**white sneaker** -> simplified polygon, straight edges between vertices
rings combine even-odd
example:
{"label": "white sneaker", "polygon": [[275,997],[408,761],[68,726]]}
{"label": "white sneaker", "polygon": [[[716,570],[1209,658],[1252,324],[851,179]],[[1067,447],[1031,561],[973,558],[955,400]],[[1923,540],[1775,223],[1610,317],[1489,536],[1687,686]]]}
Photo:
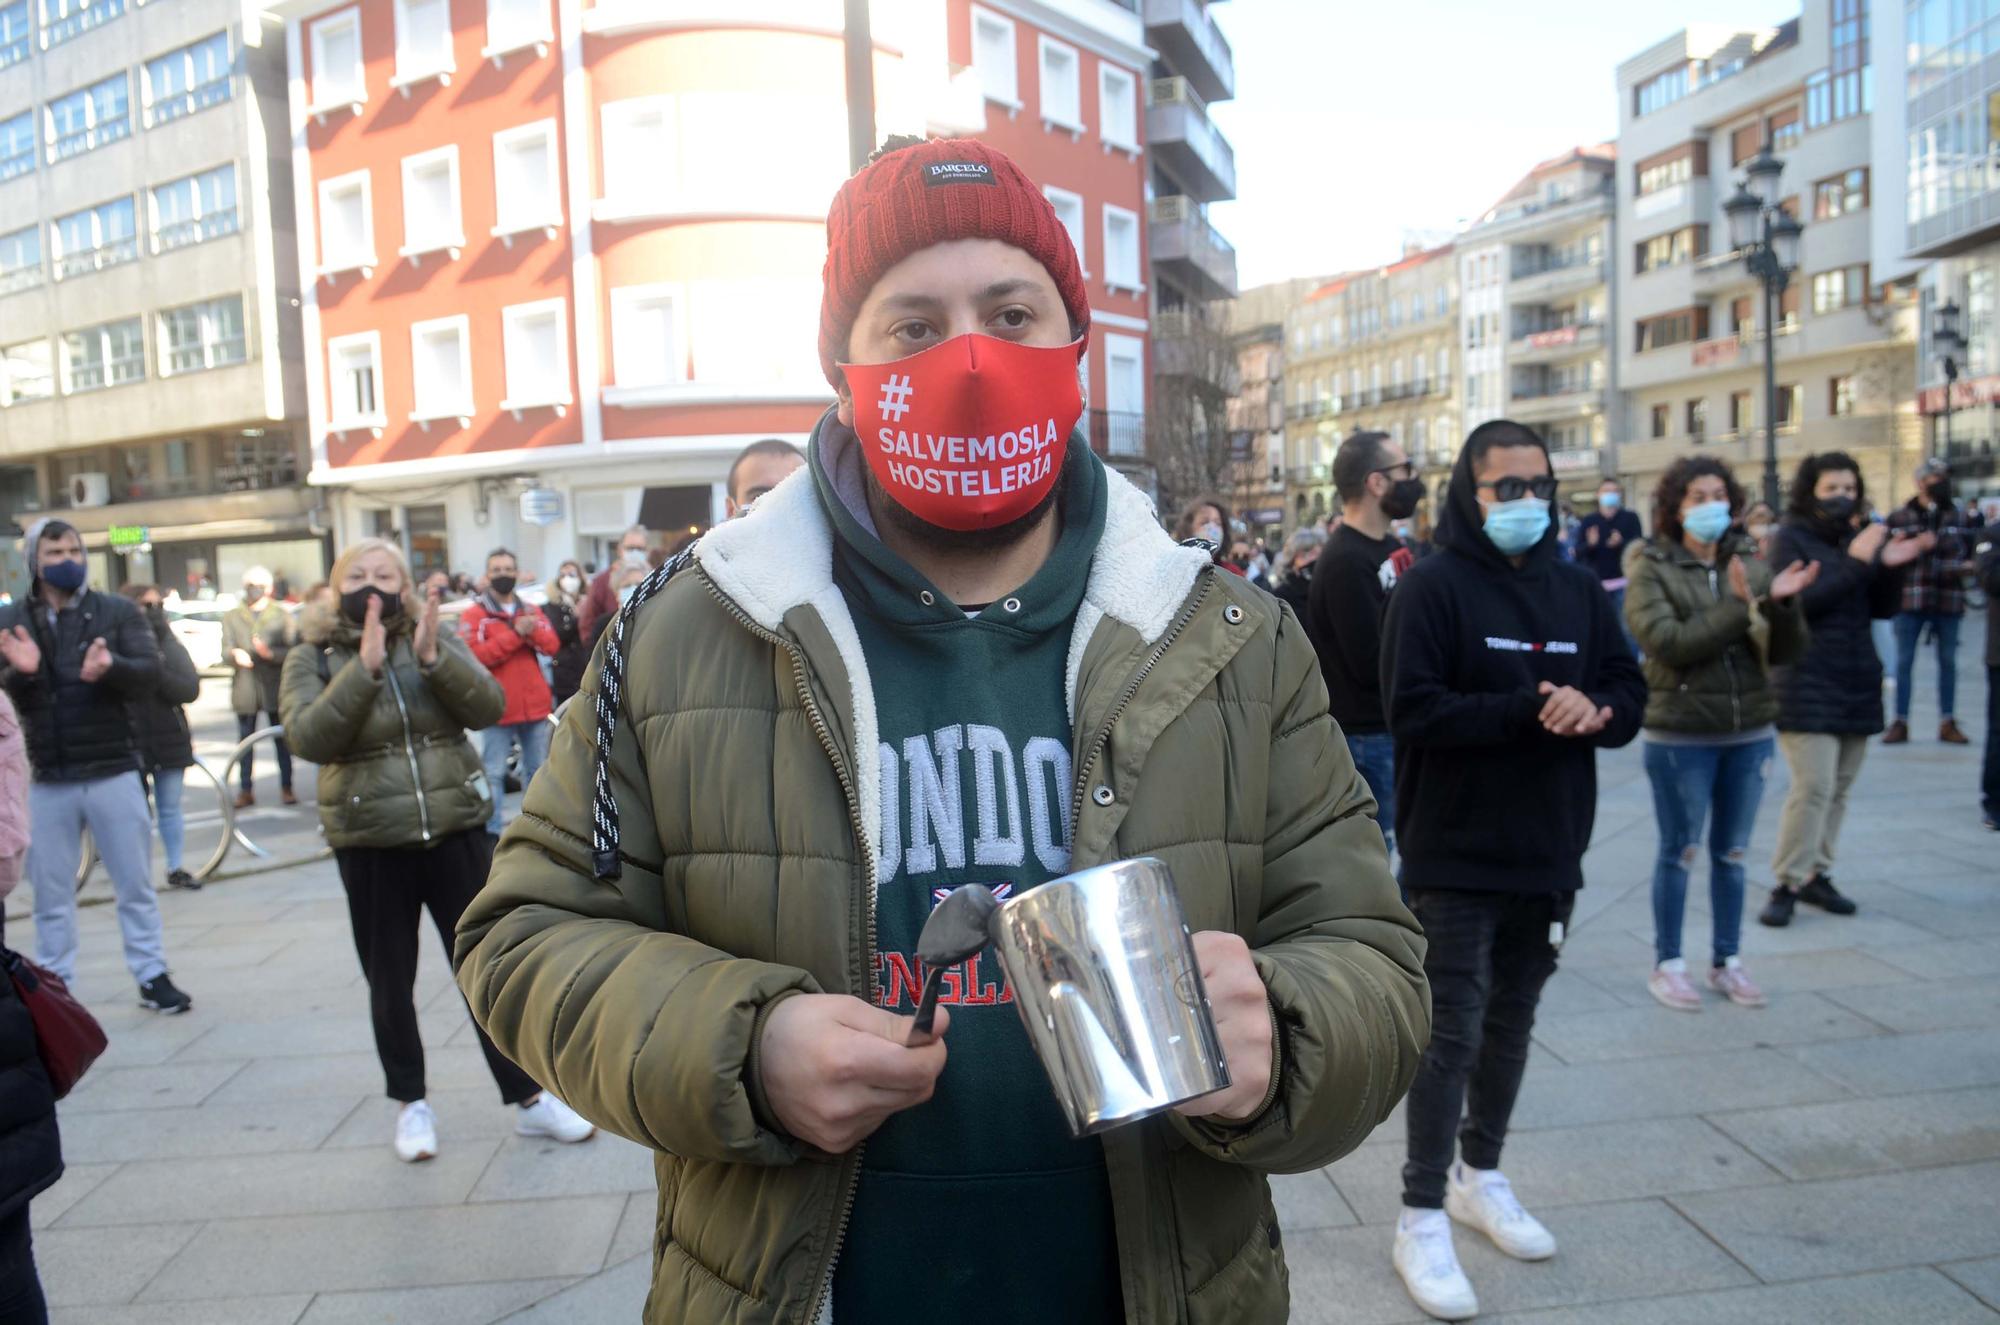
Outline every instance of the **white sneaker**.
{"label": "white sneaker", "polygon": [[1503,1174],[1497,1170],[1476,1170],[1457,1161],[1450,1172],[1444,1210],[1454,1219],[1484,1232],[1502,1252],[1519,1260],[1535,1261],[1550,1258],[1556,1250],[1556,1241],[1546,1227],[1523,1209]]}
{"label": "white sneaker", "polygon": [[548,1091],[543,1090],[532,1104],[517,1109],[515,1130],[518,1135],[530,1137],[546,1137],[562,1143],[576,1143],[591,1139],[596,1128]]}
{"label": "white sneaker", "polygon": [[420,1100],[403,1105],[397,1119],[394,1142],[395,1151],[399,1159],[408,1164],[434,1158],[438,1151],[434,1113],[426,1101]]}
{"label": "white sneaker", "polygon": [[1393,1263],[1413,1301],[1430,1316],[1447,1321],[1469,1320],[1478,1313],[1477,1298],[1456,1257],[1451,1224],[1443,1211],[1405,1207],[1397,1223],[1393,1251]]}

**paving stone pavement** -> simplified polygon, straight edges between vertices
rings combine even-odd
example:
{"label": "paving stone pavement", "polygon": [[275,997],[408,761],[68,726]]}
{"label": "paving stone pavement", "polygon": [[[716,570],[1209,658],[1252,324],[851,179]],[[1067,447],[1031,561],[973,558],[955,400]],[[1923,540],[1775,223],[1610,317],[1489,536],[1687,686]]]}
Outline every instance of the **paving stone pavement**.
{"label": "paving stone pavement", "polygon": [[[1489,1320],[1532,1325],[1669,1325],[1674,1322],[1971,1322],[2000,1316],[2000,838],[1981,829],[1976,808],[1978,752],[1929,742],[1936,718],[1920,693],[1912,745],[1872,749],[1853,800],[1836,877],[1863,909],[1850,920],[1804,911],[1789,931],[1746,925],[1745,958],[1772,996],[1761,1012],[1709,1001],[1698,1017],[1657,1008],[1643,990],[1650,952],[1651,800],[1636,749],[1604,755],[1597,832],[1562,969],[1549,988],[1505,1166],[1522,1198],[1556,1232],[1562,1251],[1539,1266],[1508,1262],[1474,1233],[1458,1241]],[[442,1142],[438,1160],[416,1167],[396,1162],[341,892],[329,860],[229,878],[197,894],[163,893],[170,957],[197,1010],[168,1020],[134,1008],[110,907],[84,909],[79,989],[106,1023],[113,1047],[61,1112],[69,1175],[34,1204],[37,1252],[58,1325],[588,1325],[637,1321],[647,1285],[654,1188],[648,1154],[615,1137],[567,1148],[513,1137],[437,946],[426,949],[417,987]],[[1400,1110],[1354,1154],[1323,1171],[1274,1180],[1300,1325],[1385,1325],[1421,1321],[1387,1263],[1402,1139]],[[309,815],[274,808],[268,755],[252,830],[283,853],[312,847]],[[218,765],[233,731],[214,681],[196,710],[202,753]],[[1758,825],[1752,887],[1764,880],[1785,777],[1779,759]],[[1986,700],[1970,646],[1961,655],[1965,726],[1979,731]],[[1706,891],[1697,880],[1689,901],[1688,948],[1698,954],[1707,928]]]}

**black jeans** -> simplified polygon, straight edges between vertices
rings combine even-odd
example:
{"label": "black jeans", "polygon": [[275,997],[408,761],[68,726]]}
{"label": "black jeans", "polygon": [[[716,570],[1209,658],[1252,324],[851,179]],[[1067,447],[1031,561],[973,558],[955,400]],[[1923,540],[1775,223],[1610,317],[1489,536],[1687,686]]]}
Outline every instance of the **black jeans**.
{"label": "black jeans", "polygon": [[[432,848],[338,848],[334,854],[348,900],[357,953],[369,986],[374,1034],[390,1098],[406,1103],[426,1098],[425,1064],[413,991],[418,962],[422,910],[428,907],[450,961],[455,928],[465,908],[483,885],[491,863],[491,843],[481,827],[445,838]],[[504,1102],[517,1105],[537,1095],[540,1087],[497,1049],[481,1028],[474,1029]]]}
{"label": "black jeans", "polygon": [[1408,900],[1428,939],[1425,967],[1433,1000],[1433,1030],[1406,1101],[1407,1157],[1403,1172],[1405,1206],[1441,1209],[1457,1136],[1457,1151],[1467,1165],[1483,1169],[1497,1168],[1511,1113],[1524,1074],[1535,1013],[1542,987],[1557,966],[1549,938],[1550,922],[1568,911],[1557,896],[1413,889]]}
{"label": "black jeans", "polygon": [[[1988,684],[1987,716],[1982,783],[1983,812],[1987,817],[2000,820],[2000,666],[1988,665]],[[1988,606],[1988,611],[2000,611],[2000,603]]]}
{"label": "black jeans", "polygon": [[45,1300],[32,1252],[29,1204],[24,1201],[13,1213],[0,1220],[0,1325],[46,1325],[49,1319]]}
{"label": "black jeans", "polygon": [[[293,784],[292,763],[289,749],[283,737],[277,737],[272,740],[279,769],[281,788],[290,789]],[[245,751],[239,766],[239,775],[241,790],[252,791],[255,746]],[[259,713],[237,714],[239,741],[249,736],[259,728]],[[271,726],[281,726],[278,712],[273,711],[268,714]]]}

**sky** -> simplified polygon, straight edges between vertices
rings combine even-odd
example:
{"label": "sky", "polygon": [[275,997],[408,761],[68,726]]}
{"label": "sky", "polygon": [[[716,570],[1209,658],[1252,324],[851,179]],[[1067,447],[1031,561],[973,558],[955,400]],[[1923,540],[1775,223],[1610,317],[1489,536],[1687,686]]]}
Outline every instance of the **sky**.
{"label": "sky", "polygon": [[1537,162],[1577,145],[1611,140],[1617,134],[1616,65],[1692,23],[1725,23],[1747,28],[1773,27],[1799,13],[1799,0],[1675,0],[1664,6],[1608,0],[1229,0],[1210,9],[1233,47],[1237,98],[1210,108],[1237,155],[1238,199],[1210,207],[1211,221],[1237,249],[1240,286],[1374,266],[1397,259],[1407,231],[1453,232],[1485,211]]}

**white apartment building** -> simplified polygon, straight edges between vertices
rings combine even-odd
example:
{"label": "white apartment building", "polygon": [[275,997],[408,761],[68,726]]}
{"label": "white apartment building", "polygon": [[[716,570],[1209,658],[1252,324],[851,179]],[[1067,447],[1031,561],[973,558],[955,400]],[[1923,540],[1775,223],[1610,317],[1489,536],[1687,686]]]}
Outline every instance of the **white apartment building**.
{"label": "white apartment building", "polygon": [[[23,527],[44,512],[59,512],[82,532],[97,586],[151,581],[190,598],[231,590],[248,564],[266,563],[301,588],[324,573],[324,545],[313,496],[304,490],[303,394],[290,170],[284,128],[284,51],[253,9],[216,0],[0,0],[0,519]],[[20,593],[27,579],[10,537],[0,552],[6,588]]]}
{"label": "white apartment building", "polygon": [[1617,325],[1609,263],[1616,252],[1612,188],[1617,163],[1613,144],[1577,148],[1539,164],[1457,240],[1464,375],[1461,407],[1466,431],[1503,416],[1534,427],[1548,443],[1554,468],[1568,493],[1590,493],[1601,478],[1616,388],[1610,330]]}
{"label": "white apartment building", "polygon": [[1875,221],[1867,0],[1807,0],[1799,17],[1776,29],[1689,28],[1619,66],[1620,124],[1616,200],[1617,377],[1624,406],[1613,427],[1613,466],[1641,498],[1671,459],[1695,447],[1729,461],[1749,488],[1759,486],[1765,451],[1760,288],[1730,244],[1722,208],[1745,164],[1768,143],[1784,165],[1778,195],[1804,227],[1800,263],[1775,319],[1778,470],[1785,483],[1803,453],[1840,448],[1857,456],[1879,505],[1904,492],[1916,442],[1910,350],[1916,318],[1908,287],[1889,285],[1870,267]]}

